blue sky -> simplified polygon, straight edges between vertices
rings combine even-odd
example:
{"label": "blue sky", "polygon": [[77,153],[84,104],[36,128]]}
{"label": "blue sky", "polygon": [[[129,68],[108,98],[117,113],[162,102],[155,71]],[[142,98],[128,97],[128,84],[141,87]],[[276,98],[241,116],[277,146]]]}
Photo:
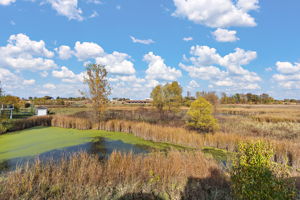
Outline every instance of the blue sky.
{"label": "blue sky", "polygon": [[97,63],[106,65],[110,75],[109,80],[113,89],[112,97],[147,98],[154,86],[176,80],[180,82],[185,92],[208,91],[224,92],[231,94],[238,92],[268,93],[277,98],[300,98],[300,41],[299,37],[300,33],[300,2],[293,0],[280,1],[238,0],[157,0],[153,1],[139,0],[85,0],[0,0],[0,79],[7,93],[24,97],[49,95],[66,97],[79,95],[78,90],[83,90],[84,64],[89,63]]}

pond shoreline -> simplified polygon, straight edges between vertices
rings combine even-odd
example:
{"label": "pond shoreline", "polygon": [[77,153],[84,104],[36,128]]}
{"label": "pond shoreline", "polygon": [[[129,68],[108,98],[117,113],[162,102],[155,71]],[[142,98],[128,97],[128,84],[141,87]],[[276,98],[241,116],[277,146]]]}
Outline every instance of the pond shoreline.
{"label": "pond shoreline", "polygon": [[[21,131],[13,132],[4,135],[0,135],[0,163],[6,160],[16,160],[24,158],[24,160],[31,160],[26,158],[32,158],[38,155],[46,154],[52,151],[64,151],[68,154],[68,151],[74,152],[78,152],[79,150],[96,153],[100,143],[105,147],[102,148],[109,148],[110,153],[114,150],[124,152],[132,151],[134,153],[139,151],[144,152],[157,151],[166,151],[170,149],[176,149],[180,150],[189,149],[178,145],[174,145],[166,143],[159,143],[145,140],[131,134],[118,132],[110,132],[98,130],[82,130],[53,127],[36,127]],[[77,146],[81,146],[81,149],[74,150]],[[141,151],[143,148],[146,151]],[[18,162],[11,162],[16,164]]]}

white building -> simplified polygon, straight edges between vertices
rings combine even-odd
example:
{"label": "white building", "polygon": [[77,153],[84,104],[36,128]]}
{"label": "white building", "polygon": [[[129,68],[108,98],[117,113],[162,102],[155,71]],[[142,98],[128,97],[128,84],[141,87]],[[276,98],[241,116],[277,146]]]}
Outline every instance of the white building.
{"label": "white building", "polygon": [[44,116],[48,114],[48,109],[45,107],[38,107],[37,106],[36,111],[37,116]]}

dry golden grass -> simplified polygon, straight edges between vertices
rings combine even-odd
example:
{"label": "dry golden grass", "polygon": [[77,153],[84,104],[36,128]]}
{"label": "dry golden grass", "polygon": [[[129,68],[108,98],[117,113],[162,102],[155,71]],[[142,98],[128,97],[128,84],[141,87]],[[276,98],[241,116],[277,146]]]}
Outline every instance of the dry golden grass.
{"label": "dry golden grass", "polygon": [[25,166],[7,174],[4,178],[0,176],[0,200],[17,199],[120,199],[129,194],[140,194],[141,198],[142,193],[150,194],[151,199],[158,199],[154,197],[167,197],[167,199],[190,199],[190,197],[206,200],[211,198],[218,199],[222,199],[229,196],[229,186],[225,177],[215,162],[204,157],[201,152],[180,152],[172,151],[167,154],[159,153],[144,155],[123,154],[115,152],[105,161],[99,162],[97,156],[92,156],[85,153],[79,153],[72,155],[70,159],[63,159],[58,163],[50,162],[47,164],[43,164],[37,160],[34,164]]}
{"label": "dry golden grass", "polygon": [[35,117],[30,117],[25,119],[17,120],[13,122],[13,126],[7,131],[16,131],[25,129],[37,126],[51,126],[51,124],[52,116],[33,116]]}
{"label": "dry golden grass", "polygon": [[234,115],[250,116],[253,120],[255,120],[259,122],[300,122],[300,105],[232,105],[230,106],[226,105],[222,105],[218,110],[220,113]]}
{"label": "dry golden grass", "polygon": [[261,122],[271,122],[275,123],[284,122],[289,122],[300,123],[300,112],[290,112],[290,113],[286,111],[287,112],[281,113],[269,113],[258,115],[251,116],[251,117],[254,121]]}
{"label": "dry golden grass", "polygon": [[220,126],[222,132],[230,134],[234,133],[239,134],[245,136],[250,136],[266,138],[277,139],[281,140],[284,139],[296,141],[300,141],[300,123],[294,122],[285,121],[281,122],[270,122],[253,120],[253,118],[245,116],[240,116],[237,115],[233,116],[219,116]]}
{"label": "dry golden grass", "polygon": [[71,117],[66,116],[62,115],[54,115],[51,121],[51,126],[53,126],[65,128],[71,128],[75,129],[84,130],[92,129],[92,122],[89,121],[91,120],[81,118]]}

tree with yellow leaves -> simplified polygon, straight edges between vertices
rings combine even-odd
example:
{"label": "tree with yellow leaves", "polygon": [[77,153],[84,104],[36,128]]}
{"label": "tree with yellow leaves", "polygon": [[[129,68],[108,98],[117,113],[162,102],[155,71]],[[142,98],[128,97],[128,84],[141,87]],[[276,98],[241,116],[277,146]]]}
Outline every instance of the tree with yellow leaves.
{"label": "tree with yellow leaves", "polygon": [[188,110],[187,115],[187,126],[193,129],[203,132],[215,132],[219,127],[217,121],[213,116],[212,114],[213,112],[213,108],[211,104],[206,100],[202,97],[199,97],[198,99],[191,103],[190,109]]}
{"label": "tree with yellow leaves", "polygon": [[108,97],[110,94],[111,89],[110,87],[107,79],[108,73],[104,65],[94,64],[90,64],[86,66],[86,76],[84,77],[84,81],[88,86],[89,90],[88,95],[92,103],[93,107],[93,109],[95,112],[97,120],[103,120],[104,118],[105,111],[108,103],[109,102]]}

